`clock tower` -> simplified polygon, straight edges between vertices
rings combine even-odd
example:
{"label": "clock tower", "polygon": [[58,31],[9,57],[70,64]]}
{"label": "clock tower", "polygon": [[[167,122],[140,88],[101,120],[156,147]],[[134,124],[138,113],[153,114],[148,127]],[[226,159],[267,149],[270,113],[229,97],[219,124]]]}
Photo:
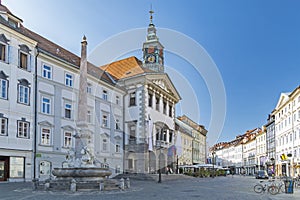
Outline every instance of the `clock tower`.
{"label": "clock tower", "polygon": [[143,67],[158,72],[164,72],[164,56],[163,54],[164,48],[160,42],[159,43],[159,39],[156,34],[156,29],[154,24],[153,23],[153,16],[152,16],[154,12],[151,10],[149,11],[150,15],[150,23],[147,30],[147,36],[146,40],[143,44]]}

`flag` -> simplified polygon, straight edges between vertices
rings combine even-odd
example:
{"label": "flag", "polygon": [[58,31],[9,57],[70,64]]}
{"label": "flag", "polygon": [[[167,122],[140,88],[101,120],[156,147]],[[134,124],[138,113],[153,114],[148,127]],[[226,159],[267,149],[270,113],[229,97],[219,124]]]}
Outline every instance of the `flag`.
{"label": "flag", "polygon": [[176,152],[178,156],[181,156],[182,154],[182,149],[181,134],[179,130],[177,133],[176,142],[175,147],[176,145]]}
{"label": "flag", "polygon": [[148,149],[149,151],[153,151],[153,146],[152,135],[153,127],[153,123],[151,119],[150,115],[148,115],[148,136],[149,140],[148,145]]}

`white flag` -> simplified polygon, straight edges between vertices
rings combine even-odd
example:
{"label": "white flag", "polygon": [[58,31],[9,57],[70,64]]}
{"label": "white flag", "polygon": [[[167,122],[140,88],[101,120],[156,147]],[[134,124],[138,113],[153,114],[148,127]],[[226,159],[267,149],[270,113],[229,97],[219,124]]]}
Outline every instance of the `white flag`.
{"label": "white flag", "polygon": [[148,149],[149,151],[153,151],[153,147],[152,136],[153,127],[153,123],[150,117],[150,115],[148,115],[148,119],[149,117],[148,122],[148,136],[149,140],[148,145],[149,145]]}
{"label": "white flag", "polygon": [[176,140],[176,145],[175,143],[176,149],[176,154],[179,156],[183,155],[182,154],[182,147],[181,134],[179,130],[178,129]]}

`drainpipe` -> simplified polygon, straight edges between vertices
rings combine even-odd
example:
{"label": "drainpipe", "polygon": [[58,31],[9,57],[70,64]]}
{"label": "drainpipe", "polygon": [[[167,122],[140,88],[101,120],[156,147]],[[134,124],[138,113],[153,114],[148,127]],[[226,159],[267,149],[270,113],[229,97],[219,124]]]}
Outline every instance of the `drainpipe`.
{"label": "drainpipe", "polygon": [[39,51],[37,47],[37,53],[35,57],[35,65],[34,86],[34,138],[33,155],[34,159],[33,160],[34,169],[33,174],[33,180],[37,179],[36,178],[36,157],[37,139],[37,106],[37,77],[37,58],[39,55]]}
{"label": "drainpipe", "polygon": [[125,98],[128,93],[126,92],[123,96],[123,103],[122,101],[123,107],[123,124],[122,122],[123,126],[123,139],[122,137],[123,143],[123,147],[122,145],[123,153],[123,159],[122,157],[123,163],[123,174],[125,174],[125,153],[126,155],[125,148],[125,139],[126,133],[125,126],[126,128],[125,121]]}

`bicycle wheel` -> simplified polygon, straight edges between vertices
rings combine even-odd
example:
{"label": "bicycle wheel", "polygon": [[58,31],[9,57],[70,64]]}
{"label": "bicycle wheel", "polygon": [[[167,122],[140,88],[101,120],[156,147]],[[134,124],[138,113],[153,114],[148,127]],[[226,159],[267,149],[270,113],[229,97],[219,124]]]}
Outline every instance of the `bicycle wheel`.
{"label": "bicycle wheel", "polygon": [[285,193],[285,185],[283,184],[281,184],[278,189],[278,192],[283,193]]}
{"label": "bicycle wheel", "polygon": [[257,193],[262,193],[263,189],[263,186],[260,184],[258,184],[254,186],[254,191]]}
{"label": "bicycle wheel", "polygon": [[273,185],[274,186],[269,186],[268,188],[268,192],[273,195],[277,194],[279,191],[278,187]]}

